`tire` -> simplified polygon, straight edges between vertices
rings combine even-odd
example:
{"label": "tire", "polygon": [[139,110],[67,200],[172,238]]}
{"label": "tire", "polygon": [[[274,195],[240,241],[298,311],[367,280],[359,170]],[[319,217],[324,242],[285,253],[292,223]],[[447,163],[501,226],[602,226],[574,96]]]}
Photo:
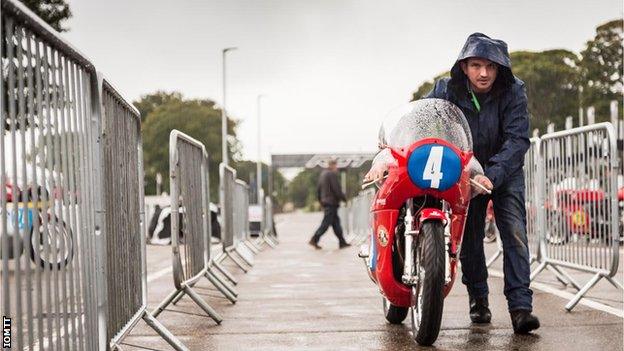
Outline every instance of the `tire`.
{"label": "tire", "polygon": [[495,242],[497,238],[498,230],[494,221],[490,221],[486,220],[485,225],[485,230],[484,240],[483,238],[484,243],[490,243]]}
{"label": "tire", "polygon": [[[545,234],[546,240],[549,244],[557,246],[567,244],[571,237],[571,232],[564,214],[559,211],[550,210],[546,218],[550,223],[546,225],[546,232]],[[554,228],[555,230],[550,229]]]}
{"label": "tire", "polygon": [[409,308],[405,307],[401,307],[393,305],[384,297],[383,302],[384,314],[387,321],[391,324],[400,324],[404,321],[408,314]]}
{"label": "tire", "polygon": [[[59,217],[53,216],[48,221],[47,225],[49,226],[47,236],[45,236],[43,219],[39,216],[39,230],[35,232],[34,227],[31,230],[31,244],[30,253],[32,262],[45,269],[58,270],[68,265],[73,260],[74,249],[73,236],[72,232],[65,223],[60,221]],[[50,259],[49,255],[53,255],[55,250],[62,250],[62,252],[56,252],[58,257]],[[52,240],[56,240],[56,244],[52,245]],[[53,239],[51,235],[57,235]],[[46,256],[46,246],[48,251]]]}
{"label": "tire", "polygon": [[444,226],[438,221],[426,221],[422,225],[417,245],[415,249],[415,260],[416,274],[420,277],[418,283],[412,287],[412,305],[411,312],[413,337],[419,345],[431,346],[437,338],[440,330],[444,299],[443,290],[445,282],[445,261]]}

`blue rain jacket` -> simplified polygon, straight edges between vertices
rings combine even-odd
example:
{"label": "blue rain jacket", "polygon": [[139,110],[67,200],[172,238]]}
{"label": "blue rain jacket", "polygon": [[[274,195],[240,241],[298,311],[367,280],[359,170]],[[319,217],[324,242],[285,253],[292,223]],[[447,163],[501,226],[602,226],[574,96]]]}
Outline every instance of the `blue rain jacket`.
{"label": "blue rain jacket", "polygon": [[[462,110],[469,124],[473,138],[473,149],[475,157],[484,166],[485,174],[492,182],[495,189],[507,184],[519,185],[524,182],[523,172],[524,156],[530,145],[529,136],[529,117],[524,83],[513,75],[507,45],[504,41],[492,39],[482,33],[474,33],[469,36],[456,62],[451,70],[451,77],[437,80],[432,91],[426,97],[444,99],[454,103]],[[471,57],[485,58],[498,64],[498,74],[491,90],[480,103],[480,113],[473,103],[468,88],[468,79],[461,69],[460,61]]]}

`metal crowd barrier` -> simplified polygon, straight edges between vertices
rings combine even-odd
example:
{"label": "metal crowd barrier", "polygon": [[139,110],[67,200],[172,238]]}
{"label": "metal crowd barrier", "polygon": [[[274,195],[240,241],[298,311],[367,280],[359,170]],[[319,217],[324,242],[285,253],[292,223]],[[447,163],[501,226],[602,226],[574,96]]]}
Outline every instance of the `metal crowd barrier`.
{"label": "metal crowd barrier", "polygon": [[350,240],[356,242],[356,244],[360,245],[366,241],[370,234],[372,226],[371,215],[371,207],[375,194],[375,189],[370,188],[360,192],[358,195],[351,200],[350,208],[351,220],[351,231]]}
{"label": "metal crowd barrier", "polygon": [[252,267],[254,263],[253,254],[258,253],[249,248],[252,246],[247,242],[250,238],[249,221],[249,186],[244,181],[237,179],[235,183],[234,204],[233,210],[234,214],[234,234],[236,238],[236,244],[233,251],[244,261],[247,266]]}
{"label": "metal crowd barrier", "polygon": [[242,270],[247,273],[250,267],[240,256],[236,250],[240,242],[240,230],[236,230],[240,227],[240,218],[237,219],[237,214],[240,214],[240,207],[243,205],[237,195],[236,171],[230,167],[224,164],[220,164],[220,203],[222,219],[221,236],[223,251],[220,256],[214,260],[219,264],[228,257]]}
{"label": "metal crowd barrier", "polygon": [[273,205],[271,197],[262,195],[262,197],[264,200],[263,206],[264,214],[263,212],[264,218],[261,228],[260,235],[258,239],[254,244],[257,248],[262,248],[263,244],[265,243],[271,247],[276,249],[278,242],[277,235],[275,231],[273,212]]}
{"label": "metal crowd barrier", "polygon": [[279,242],[276,229],[274,215],[274,207],[272,198],[269,196],[265,196],[265,211],[266,217],[265,224],[266,222],[265,233],[267,234],[267,238],[275,244],[276,246]]}
{"label": "metal crowd barrier", "polygon": [[260,205],[262,208],[262,221],[260,224],[260,232],[258,233],[258,237],[255,241],[251,241],[252,245],[260,251],[265,243],[266,244],[273,248],[277,247],[277,240],[273,234],[273,203],[270,197],[264,195],[264,191],[260,188],[260,194],[259,198],[262,199],[262,203]]}
{"label": "metal crowd barrier", "polygon": [[[260,248],[256,246],[254,238],[251,235],[250,221],[249,214],[250,207],[249,185],[243,182],[244,189],[242,194],[243,200],[243,205],[241,210],[241,214],[244,218],[243,227],[243,242],[242,240],[243,246],[238,250],[244,252],[251,261],[249,262],[253,263],[253,256],[248,255],[251,254],[256,255],[260,252]],[[262,215],[262,219],[260,223],[260,231],[264,230],[264,218]],[[266,211],[264,207],[264,203],[260,204],[263,213]],[[259,196],[265,197],[261,190]]]}
{"label": "metal crowd barrier", "polygon": [[[94,207],[94,192],[81,190],[92,187],[94,145],[91,140],[90,81],[95,74],[93,66],[65,43],[53,43],[56,34],[18,2],[2,1],[1,37],[2,79],[0,86],[0,150],[1,202],[0,213],[0,243],[2,263],[1,280],[2,315],[12,319],[12,348],[33,350],[46,347],[84,349],[98,346],[97,332],[95,276],[87,273],[93,272],[95,252],[93,233],[95,228]],[[73,158],[63,157],[68,154],[75,154]]]}
{"label": "metal crowd barrier", "polygon": [[[624,289],[621,284],[613,278],[618,269],[619,219],[617,197],[618,154],[614,129],[611,123],[601,123],[548,134],[541,137],[538,178],[539,184],[538,224],[541,231],[541,263],[532,276],[537,276],[545,267],[552,266],[563,272],[562,267],[593,273],[592,277],[565,307],[569,312],[578,302],[600,279],[604,278],[617,288]],[[566,278],[576,287],[580,287],[569,275],[565,274]]]}
{"label": "metal crowd barrier", "polygon": [[[619,160],[614,129],[611,123],[601,123],[547,134],[531,140],[531,147],[525,157],[525,168],[527,223],[527,234],[532,263],[537,261],[538,265],[531,273],[531,281],[545,269],[549,270],[565,285],[570,284],[579,291],[565,307],[570,312],[578,302],[600,279],[605,278],[617,288],[624,288],[613,278],[617,271],[619,262],[618,251],[620,227],[617,198],[617,181]],[[592,277],[583,287],[562,268],[573,269],[593,273]],[[503,252],[499,244],[498,250],[488,261],[488,266]]]}
{"label": "metal crowd barrier", "polygon": [[338,212],[337,212],[343,232],[344,237],[347,242],[350,242],[352,238],[351,236],[350,219],[350,204],[347,203],[346,205],[342,205],[338,208]]}
{"label": "metal crowd barrier", "polygon": [[209,185],[208,156],[202,143],[174,129],[170,134],[170,171],[171,237],[173,261],[173,277],[175,289],[152,313],[156,318],[170,303],[175,303],[185,295],[189,296],[201,309],[219,325],[223,318],[195,292],[192,287],[203,277],[207,278],[221,293],[233,303],[237,302],[235,292],[212,271],[211,262],[211,226],[209,212]]}
{"label": "metal crowd barrier", "polygon": [[[538,196],[537,180],[536,178],[538,170],[537,167],[538,163],[540,140],[539,138],[530,138],[530,146],[525,156],[524,161],[525,193],[525,205],[527,217],[527,236],[531,263],[536,262],[540,252],[539,229],[537,223],[538,213],[538,209],[536,200]],[[486,262],[486,266],[489,267],[502,255],[503,251],[502,243],[498,229],[496,232],[496,240],[497,250]]]}
{"label": "metal crowd barrier", "polygon": [[142,318],[178,351],[187,349],[146,311],[145,238],[141,229],[143,218],[142,153],[138,112],[128,103],[99,75],[91,62],[63,39],[50,27],[18,1],[1,0],[2,18],[0,23],[3,70],[0,97],[1,152],[0,241],[2,261],[2,314],[14,320],[12,347],[23,350],[46,349],[104,350],[115,347],[137,322]]}

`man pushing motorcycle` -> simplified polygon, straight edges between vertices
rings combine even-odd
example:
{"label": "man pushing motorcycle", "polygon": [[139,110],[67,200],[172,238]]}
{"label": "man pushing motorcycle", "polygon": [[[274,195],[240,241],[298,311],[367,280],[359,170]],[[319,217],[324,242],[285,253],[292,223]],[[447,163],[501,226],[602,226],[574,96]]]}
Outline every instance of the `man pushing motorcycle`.
{"label": "man pushing motorcycle", "polygon": [[[427,97],[447,100],[458,106],[466,117],[472,134],[474,156],[483,166],[485,175],[477,175],[473,180],[480,185],[472,188],[479,194],[470,203],[460,254],[463,275],[462,281],[468,289],[470,318],[473,323],[490,323],[491,317],[488,300],[487,270],[483,244],[485,219],[488,202],[492,200],[504,252],[504,288],[514,332],[520,334],[525,334],[540,327],[538,318],[532,314],[532,291],[529,287],[530,281],[530,261],[527,240],[525,200],[525,184],[523,170],[524,156],[529,147],[529,118],[524,83],[513,75],[507,45],[503,40],[497,40],[480,33],[475,33],[469,36],[451,70],[450,78],[439,79]],[[381,179],[388,165],[379,161],[366,175],[365,181]]]}

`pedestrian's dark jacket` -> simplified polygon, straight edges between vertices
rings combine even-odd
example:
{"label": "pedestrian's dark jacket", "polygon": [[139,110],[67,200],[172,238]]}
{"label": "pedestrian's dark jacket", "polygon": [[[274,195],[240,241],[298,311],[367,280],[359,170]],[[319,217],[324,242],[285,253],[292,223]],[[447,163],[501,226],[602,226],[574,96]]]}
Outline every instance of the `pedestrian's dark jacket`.
{"label": "pedestrian's dark jacket", "polygon": [[[529,117],[524,82],[514,76],[511,69],[511,63],[506,43],[500,40],[492,39],[482,33],[475,33],[469,36],[456,62],[451,70],[451,77],[439,79],[427,97],[445,99],[457,105],[465,115],[472,133],[474,155],[484,167],[485,174],[492,182],[495,189],[511,181],[523,179],[524,156],[530,145],[529,136]],[[485,58],[498,64],[498,73],[491,92],[477,97],[481,108],[480,113],[471,99],[467,77],[461,69],[460,61],[471,57]]]}
{"label": "pedestrian's dark jacket", "polygon": [[341,200],[346,202],[346,198],[342,190],[338,178],[338,173],[330,170],[323,170],[319,178],[317,189],[317,198],[322,206],[338,206]]}

